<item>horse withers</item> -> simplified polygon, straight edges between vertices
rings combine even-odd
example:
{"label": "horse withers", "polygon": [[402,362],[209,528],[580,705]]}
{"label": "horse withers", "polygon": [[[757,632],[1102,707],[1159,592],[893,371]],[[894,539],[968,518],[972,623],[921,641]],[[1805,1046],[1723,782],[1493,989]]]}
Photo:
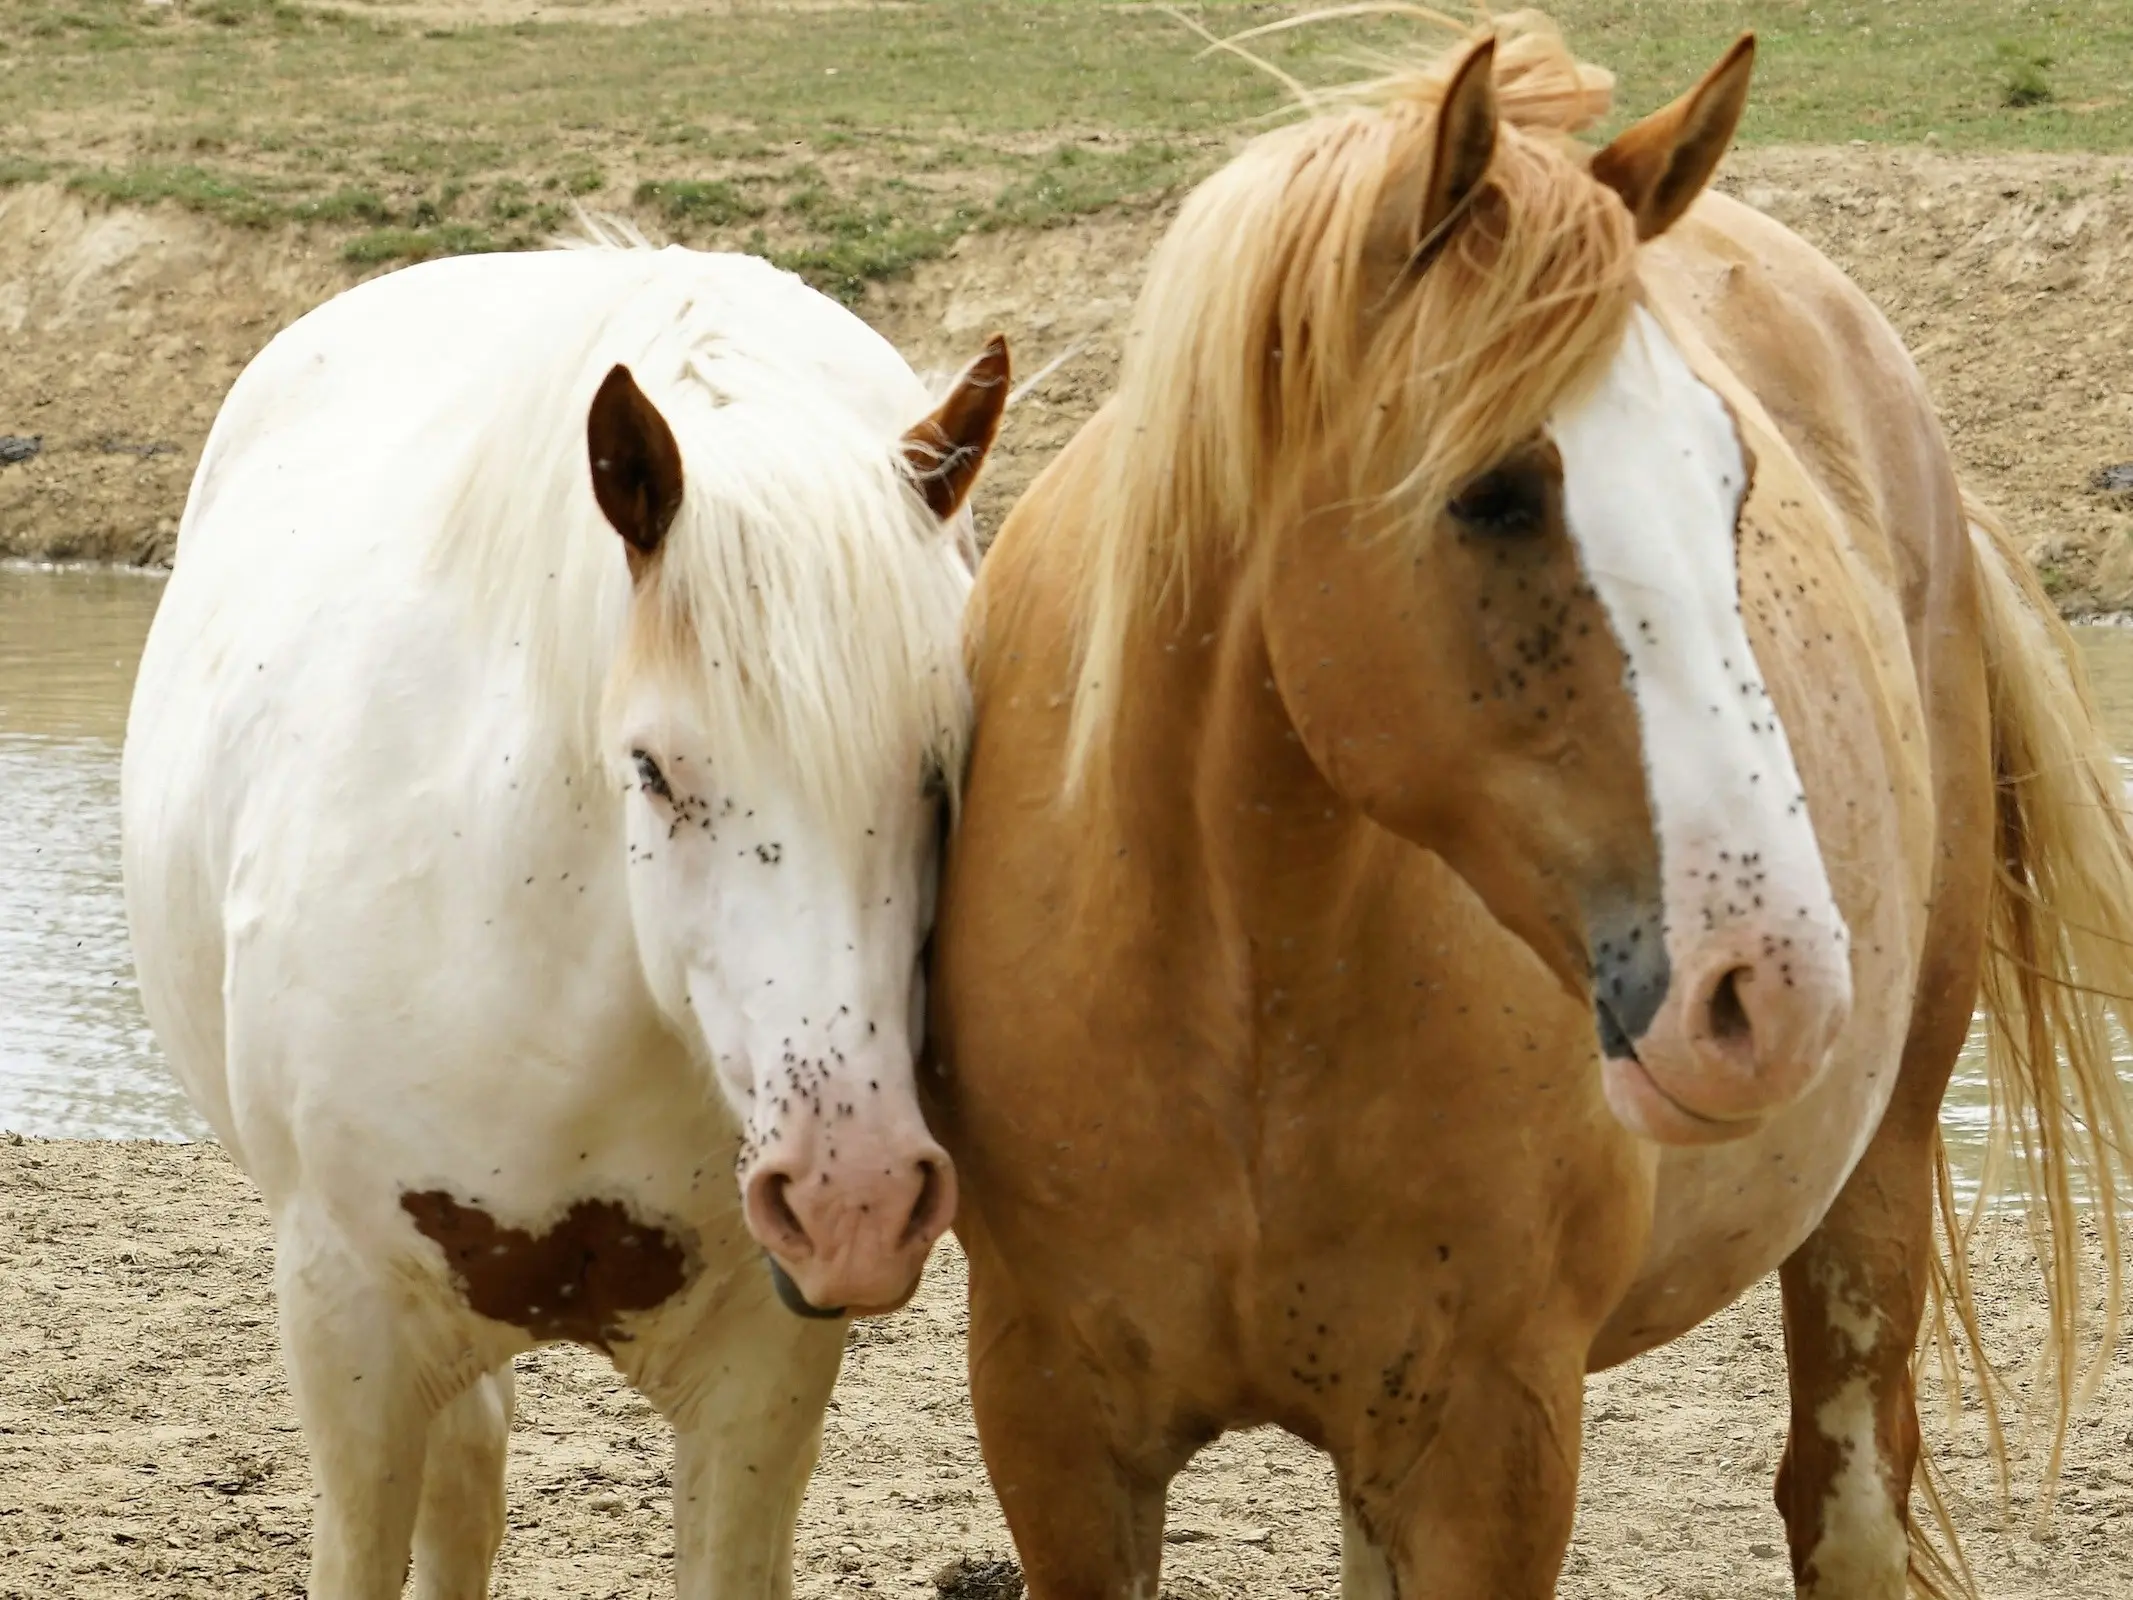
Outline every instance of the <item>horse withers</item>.
{"label": "horse withers", "polygon": [[[1584,1374],[1675,1339],[1775,1268],[1782,1279],[1793,1411],[1777,1492],[1802,1595],[1895,1600],[1913,1577],[1959,1579],[1910,1515],[1919,1444],[1910,1363],[1936,1272],[1961,1305],[1966,1279],[1935,1256],[1937,1111],[1984,979],[1993,1003],[1995,1103],[2030,1140],[2060,1305],[2077,1301],[2073,1174],[2097,1174],[2103,1244],[2118,1247],[2111,1187],[2129,1129],[2109,1060],[2103,994],[2133,992],[2133,847],[2068,639],[2001,534],[1965,501],[1917,372],[1894,333],[1832,265],[1772,221],[1704,190],[1741,115],[1753,52],[1746,39],[1684,97],[1595,152],[1571,136],[1606,112],[1608,82],[1531,15],[1257,140],[1189,199],[1153,259],[1114,395],[1016,505],[987,559],[972,612],[977,729],[936,932],[928,1111],[962,1176],[976,1420],[1035,1600],[1123,1600],[1156,1592],[1166,1481],[1222,1430],[1273,1422],[1331,1452],[1341,1488],[1347,1596],[1495,1600],[1551,1594],[1573,1523]],[[2063,1421],[2079,1342],[2070,1314],[2053,1321]]]}
{"label": "horse withers", "polygon": [[177,1076],[272,1212],[282,1348],[318,1481],[311,1593],[318,1600],[397,1596],[409,1563],[426,1600],[482,1596],[502,1534],[512,1355],[547,1340],[599,1347],[676,1427],[677,1580],[683,1596],[788,1593],[795,1518],[852,1315],[901,1305],[956,1205],[953,1167],[920,1118],[911,1072],[945,791],[959,777],[970,709],[958,644],[975,555],[966,497],[1006,402],[1007,353],[996,339],[938,403],[884,340],[796,279],[745,256],[611,247],[450,260],[393,274],[338,297],[279,335],[237,381],[205,447],[132,705],[123,776],[125,887],[145,1006]]}

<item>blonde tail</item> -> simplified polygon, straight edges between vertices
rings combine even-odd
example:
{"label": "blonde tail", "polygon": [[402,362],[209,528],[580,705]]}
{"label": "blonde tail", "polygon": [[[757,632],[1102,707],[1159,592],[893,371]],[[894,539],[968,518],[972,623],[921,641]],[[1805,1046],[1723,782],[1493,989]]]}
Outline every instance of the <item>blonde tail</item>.
{"label": "blonde tail", "polygon": [[[2011,1174],[2021,1195],[2051,1311],[2040,1374],[2050,1379],[2055,1404],[2039,1519],[2049,1515],[2073,1410],[2093,1392],[2118,1335],[2123,1310],[2122,1195],[2133,1145],[2133,1117],[2114,1065],[2110,1021],[2133,1022],[2133,846],[2118,768],[2097,721],[2076,643],[1998,519],[1966,493],[1987,669],[1996,791],[1997,863],[1982,989],[1991,1113],[1984,1174],[1976,1203],[1960,1210],[1940,1151],[1937,1199],[1949,1249],[1934,1283],[1931,1335],[1951,1378],[1958,1333],[1978,1374],[2003,1495],[2008,1486],[2007,1449],[1998,1409],[1998,1377],[1985,1354],[1968,1277],[1969,1248],[1989,1198]],[[2106,1295],[2101,1328],[2088,1330],[2081,1252],[2083,1215],[2091,1220],[2102,1248]]]}

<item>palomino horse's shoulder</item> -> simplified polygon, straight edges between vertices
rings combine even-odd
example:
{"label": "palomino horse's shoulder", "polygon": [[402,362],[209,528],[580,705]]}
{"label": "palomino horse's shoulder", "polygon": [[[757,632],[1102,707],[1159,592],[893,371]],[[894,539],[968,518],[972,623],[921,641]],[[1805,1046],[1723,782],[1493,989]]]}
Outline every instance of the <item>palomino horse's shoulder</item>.
{"label": "palomino horse's shoulder", "polygon": [[1895,538],[1908,526],[1947,520],[1922,507],[1888,504],[1890,495],[1927,496],[1947,480],[1945,452],[1921,375],[1901,338],[1863,291],[1815,247],[1764,213],[1721,195],[1705,195],[1682,226],[1648,248],[1644,272],[1648,291],[1699,374],[1735,408],[1764,475],[1777,469],[1772,451],[1792,457],[1857,537],[1866,523]]}

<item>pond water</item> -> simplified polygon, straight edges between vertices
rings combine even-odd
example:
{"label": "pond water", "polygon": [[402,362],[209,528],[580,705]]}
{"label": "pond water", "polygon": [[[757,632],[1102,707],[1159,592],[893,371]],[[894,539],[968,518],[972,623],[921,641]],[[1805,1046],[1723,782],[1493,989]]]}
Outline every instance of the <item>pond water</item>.
{"label": "pond water", "polygon": [[122,903],[118,846],[119,754],[135,668],[162,583],[153,577],[124,571],[54,571],[0,567],[0,1128],[49,1136],[195,1138],[206,1131],[166,1072],[138,1004]]}
{"label": "pond water", "polygon": [[[153,577],[125,572],[0,567],[0,1129],[53,1137],[198,1138],[206,1131],[168,1075],[140,1011],[127,944],[117,850],[119,753],[134,671],[162,584]],[[2118,748],[2133,751],[2133,629],[2079,629],[2099,700]],[[1984,1127],[1984,1087],[1978,1059],[1967,1054],[1943,1114],[1960,1163],[1974,1155]]]}

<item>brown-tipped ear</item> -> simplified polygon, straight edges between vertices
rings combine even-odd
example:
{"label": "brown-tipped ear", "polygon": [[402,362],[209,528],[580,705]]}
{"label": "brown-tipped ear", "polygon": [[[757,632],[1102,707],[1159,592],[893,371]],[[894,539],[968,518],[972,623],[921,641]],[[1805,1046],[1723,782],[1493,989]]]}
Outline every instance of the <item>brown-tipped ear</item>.
{"label": "brown-tipped ear", "polygon": [[1418,167],[1388,182],[1381,197],[1367,248],[1373,262],[1391,286],[1426,268],[1450,238],[1485,179],[1496,148],[1499,116],[1493,73],[1496,44],[1493,34],[1477,43],[1453,71],[1436,115],[1427,168]]}
{"label": "brown-tipped ear", "polygon": [[623,538],[633,575],[656,553],[682,502],[683,472],[679,448],[664,417],[638,387],[627,366],[618,364],[605,376],[588,414],[587,439],[594,493],[607,520]]}
{"label": "brown-tipped ear", "polygon": [[1010,362],[1005,336],[995,333],[935,411],[905,433],[901,450],[923,498],[936,516],[945,522],[962,506],[997,435],[1009,394]]}
{"label": "brown-tipped ear", "polygon": [[1678,221],[1706,186],[1730,144],[1745,107],[1755,55],[1755,34],[1747,32],[1693,88],[1665,107],[1632,125],[1592,159],[1591,175],[1620,195],[1635,219],[1639,240],[1654,239]]}

